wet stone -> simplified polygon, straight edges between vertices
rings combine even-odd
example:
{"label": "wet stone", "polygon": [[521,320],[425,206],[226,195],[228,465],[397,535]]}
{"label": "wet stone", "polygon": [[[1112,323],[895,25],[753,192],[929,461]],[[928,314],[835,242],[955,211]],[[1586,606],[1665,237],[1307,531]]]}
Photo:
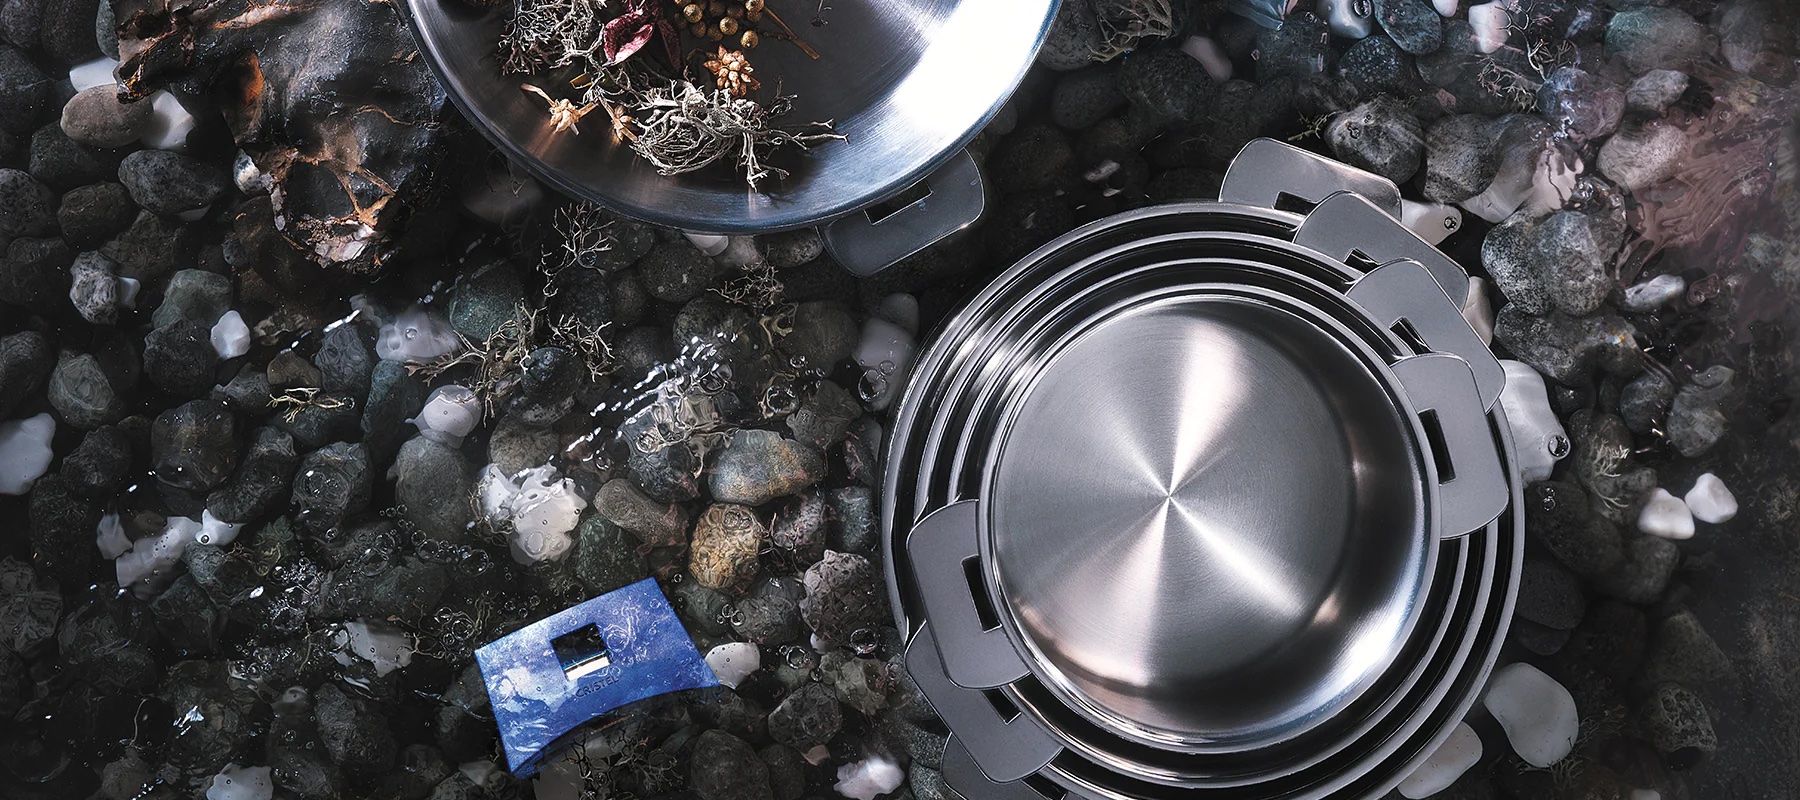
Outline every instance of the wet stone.
{"label": "wet stone", "polygon": [[1690,82],[1689,76],[1684,72],[1668,69],[1654,69],[1638,77],[1627,89],[1625,98],[1627,110],[1633,113],[1646,116],[1660,115],[1686,92]]}
{"label": "wet stone", "polygon": [[847,309],[840,303],[832,301],[812,301],[798,304],[795,310],[792,330],[778,342],[778,348],[795,357],[802,358],[806,367],[828,371],[840,362],[848,358],[856,346],[860,335],[858,325]]}
{"label": "wet stone", "polygon": [[1407,182],[1420,166],[1424,149],[1423,131],[1418,119],[1400,102],[1384,95],[1356,107],[1333,120],[1326,132],[1326,138],[1334,154],[1347,163],[1370,171],[1399,183]]}
{"label": "wet stone", "polygon": [[1593,312],[1602,305],[1614,286],[1610,273],[1615,254],[1624,243],[1627,231],[1623,223],[1609,216],[1591,215],[1576,211],[1559,211],[1538,224],[1533,231],[1533,267],[1542,275],[1551,304],[1564,313],[1577,316]]}
{"label": "wet stone", "polygon": [[0,128],[16,134],[25,132],[49,107],[51,89],[49,80],[22,51],[10,46],[0,44]]}
{"label": "wet stone", "polygon": [[320,385],[329,393],[364,396],[369,393],[376,360],[361,329],[353,325],[340,325],[324,335],[312,360],[320,373]]}
{"label": "wet stone", "polygon": [[71,140],[56,122],[52,122],[33,133],[30,140],[28,172],[35,178],[55,190],[65,190],[98,182],[116,180],[118,156],[113,153],[86,147]]}
{"label": "wet stone", "polygon": [[210,341],[211,325],[190,320],[179,320],[152,331],[146,338],[143,358],[145,371],[151,383],[170,394],[182,397],[197,397],[207,394],[214,384],[214,371],[219,358]]}
{"label": "wet stone", "polygon": [[510,414],[501,417],[490,435],[488,443],[488,460],[505,474],[512,475],[524,470],[548,463],[557,451],[558,442],[554,432],[545,428],[530,425]]}
{"label": "wet stone", "polygon": [[1626,543],[1624,560],[1614,569],[1597,577],[1597,587],[1605,594],[1631,603],[1650,604],[1660,598],[1667,587],[1680,561],[1680,550],[1672,541],[1654,536],[1641,536]]}
{"label": "wet stone", "polygon": [[405,365],[398,362],[379,361],[373,365],[367,399],[362,409],[359,426],[374,463],[387,463],[397,451],[403,439],[413,431],[403,421],[416,415],[423,406],[427,396],[426,388],[419,380],[407,372]]}
{"label": "wet stone", "polygon": [[139,206],[156,214],[173,215],[208,207],[225,192],[229,182],[224,170],[215,165],[172,151],[147,149],[134,152],[122,158],[118,170],[118,178]]}
{"label": "wet stone", "polygon": [[800,800],[806,789],[806,765],[802,756],[793,748],[779,744],[771,744],[761,749],[758,754],[768,768],[770,784],[774,800]]}
{"label": "wet stone", "polygon": [[776,518],[771,534],[773,544],[809,565],[823,556],[827,542],[826,503],[821,493],[807,492],[784,503]]}
{"label": "wet stone", "polygon": [[1591,579],[1610,573],[1622,564],[1624,553],[1618,529],[1606,520],[1593,514],[1587,494],[1575,483],[1564,481],[1548,481],[1531,485],[1525,494],[1528,533],[1576,574]]}
{"label": "wet stone", "polygon": [[61,238],[42,238],[26,237],[13,240],[0,258],[0,302],[24,308],[39,308],[66,301],[70,280],[66,273],[76,255]]}
{"label": "wet stone", "polygon": [[345,692],[336,685],[329,683],[319,688],[315,696],[315,719],[319,735],[332,759],[350,776],[373,777],[394,764],[396,748],[387,717],[365,700]]}
{"label": "wet stone", "polygon": [[719,278],[718,269],[714,262],[689,243],[684,240],[658,243],[638,262],[637,269],[645,289],[652,297],[665,302],[681,303],[692,299],[716,284]]}
{"label": "wet stone", "polygon": [[832,535],[829,545],[832,549],[844,552],[871,554],[875,551],[879,536],[879,510],[876,506],[873,490],[859,485],[826,491],[830,519],[832,523]]}
{"label": "wet stone", "polygon": [[1337,75],[1365,96],[1385,92],[1398,94],[1418,84],[1418,78],[1407,56],[1394,41],[1385,36],[1375,35],[1364,38],[1349,47],[1337,64]]}
{"label": "wet stone", "polygon": [[370,499],[372,477],[367,452],[361,444],[340,442],[326,446],[307,454],[302,460],[294,479],[292,502],[298,509],[300,522],[312,531],[322,531],[337,525],[349,514],[366,507]]}
{"label": "wet stone", "polygon": [[798,493],[816,483],[824,474],[825,462],[818,452],[774,432],[761,430],[741,430],[732,436],[731,441],[718,455],[708,477],[708,485],[715,500],[755,507],[773,499]]}
{"label": "wet stone", "polygon": [[1613,16],[1606,30],[1605,44],[1608,54],[1621,59],[1633,72],[1640,73],[1655,69],[1688,69],[1711,54],[1715,46],[1715,38],[1704,26],[1687,13],[1672,7],[1653,5],[1641,5],[1623,10]]}
{"label": "wet stone", "polygon": [[166,747],[165,756],[170,763],[196,774],[215,773],[226,764],[240,757],[267,712],[250,684],[232,676],[227,662],[190,660],[174,664],[163,678],[158,695],[170,708],[191,709],[207,724],[177,727]]}
{"label": "wet stone", "polygon": [[798,607],[799,600],[804,596],[804,588],[793,578],[772,578],[757,583],[753,593],[735,603],[736,614],[731,617],[732,632],[746,641],[766,647],[773,647],[799,640],[805,631]]}
{"label": "wet stone", "polygon": [[187,229],[176,220],[143,210],[125,231],[114,237],[102,246],[100,252],[120,265],[120,275],[148,282],[170,273],[187,260],[194,248],[194,243]]}
{"label": "wet stone", "polygon": [[769,714],[768,725],[769,735],[777,741],[803,751],[827,742],[836,735],[843,723],[843,713],[839,701],[830,689],[820,684],[807,684],[792,692]]}
{"label": "wet stone", "polygon": [[119,101],[116,87],[109,85],[101,85],[81,90],[63,106],[60,124],[63,130],[73,141],[86,146],[111,149],[123,147],[136,141],[148,128],[152,120],[151,104],[147,102],[125,103]]}
{"label": "wet stone", "polygon": [[21,331],[0,337],[0,418],[11,418],[13,409],[26,398],[34,396],[43,388],[56,364],[55,352],[48,338],[36,331]]}
{"label": "wet stone", "polygon": [[741,739],[723,731],[711,730],[700,734],[694,741],[687,784],[700,800],[771,800],[773,796],[770,786],[769,769],[755,749]]}
{"label": "wet stone", "polygon": [[1674,175],[1686,150],[1686,137],[1680,128],[1659,121],[1629,126],[1610,138],[1601,148],[1597,163],[1600,172],[1626,192],[1635,192],[1660,183]]}
{"label": "wet stone", "polygon": [[112,378],[93,355],[65,353],[51,374],[48,386],[48,400],[61,419],[76,428],[90,429],[115,422],[124,417],[126,410],[125,400],[119,396]]}
{"label": "wet stone", "polygon": [[229,409],[217,401],[203,399],[191,401],[162,413],[156,418],[151,431],[151,460],[159,481],[185,490],[203,492],[218,486],[236,469],[238,463],[237,426],[235,417]]}
{"label": "wet stone", "polygon": [[813,390],[786,419],[786,424],[796,441],[822,451],[842,440],[847,434],[852,424],[861,416],[863,408],[852,394],[835,381],[819,381]]}
{"label": "wet stone", "polygon": [[1629,382],[1621,389],[1619,403],[1620,417],[1631,431],[1638,434],[1648,434],[1659,425],[1669,412],[1677,390],[1676,384],[1660,372],[1648,371]]}
{"label": "wet stone", "polygon": [[129,439],[117,426],[102,426],[86,433],[78,446],[64,457],[60,472],[74,489],[93,497],[100,498],[111,494],[124,486],[132,466],[132,448]]}
{"label": "wet stone", "polygon": [[767,532],[752,510],[746,507],[728,504],[715,504],[707,509],[695,523],[688,570],[702,586],[738,595],[747,589],[760,570],[758,560]]}
{"label": "wet stone", "polygon": [[1669,411],[1666,428],[1667,437],[1671,445],[1684,456],[1692,458],[1705,453],[1725,436],[1727,419],[1722,408],[1723,402],[1731,396],[1733,371],[1721,365],[1709,368],[1695,376],[1691,382],[1677,390]]}
{"label": "wet stone", "polygon": [[[1119,76],[1119,87],[1132,104],[1155,119],[1174,124],[1189,125],[1202,123],[1212,109],[1219,87],[1200,62],[1178,48],[1160,48],[1137,53],[1123,62]],[[1046,173],[1060,173],[1055,164],[1041,164]]]}
{"label": "wet stone", "polygon": [[148,608],[129,593],[98,597],[70,611],[59,627],[57,635],[58,650],[73,673],[103,690],[113,692],[145,693],[154,688],[162,674],[162,667],[149,647],[157,638]]}
{"label": "wet stone", "polygon": [[1592,141],[1608,136],[1617,129],[1625,111],[1625,94],[1619,87],[1602,78],[1575,67],[1562,67],[1552,72],[1538,89],[1536,97],[1538,112],[1580,141]]}
{"label": "wet stone", "polygon": [[120,303],[119,286],[112,262],[99,254],[89,252],[78,255],[69,267],[70,283],[69,299],[76,311],[84,320],[97,325],[111,325],[117,322]]}
{"label": "wet stone", "polygon": [[25,172],[14,169],[0,168],[0,239],[10,239],[25,236],[45,236],[56,232],[55,197],[46,186]]}
{"label": "wet stone", "polygon": [[445,541],[458,542],[466,540],[471,511],[469,499],[473,491],[470,466],[459,451],[434,440],[419,436],[408,441],[400,448],[394,467],[396,478],[395,499],[403,508],[404,517],[421,532]]}
{"label": "wet stone", "polygon": [[1631,324],[1613,314],[1573,317],[1557,312],[1535,316],[1509,305],[1500,310],[1496,318],[1495,341],[1507,347],[1519,359],[1557,383],[1567,386],[1582,386],[1597,368],[1616,374],[1632,374],[1642,367],[1637,357],[1636,330]]}
{"label": "wet stone", "polygon": [[687,543],[687,512],[679,505],[659,503],[647,496],[627,479],[615,478],[602,486],[596,494],[594,502],[596,511],[618,526],[632,533],[646,544],[653,546],[679,546]]}
{"label": "wet stone", "polygon": [[130,225],[138,210],[121,184],[107,182],[87,185],[71,189],[62,196],[57,213],[58,224],[65,239],[75,247],[97,247]]}
{"label": "wet stone", "polygon": [[466,271],[458,277],[449,308],[449,322],[457,334],[472,342],[484,342],[506,322],[515,316],[523,289],[517,273],[506,260],[495,260]]}
{"label": "wet stone", "polygon": [[1304,77],[1325,72],[1331,67],[1330,33],[1327,24],[1315,15],[1304,11],[1287,17],[1285,22],[1279,29],[1258,31],[1253,55],[1257,78],[1264,81],[1283,76]]}
{"label": "wet stone", "polygon": [[641,579],[648,575],[648,569],[637,542],[620,527],[598,515],[590,515],[582,520],[576,531],[577,543],[572,567],[577,578],[590,593],[597,595],[617,589]]}
{"label": "wet stone", "polygon": [[1429,0],[1374,0],[1375,16],[1383,28],[1400,48],[1410,54],[1421,55],[1436,51],[1443,44],[1443,21]]}
{"label": "wet stone", "polygon": [[151,610],[156,619],[159,633],[183,655],[203,655],[217,652],[224,625],[224,616],[191,575],[182,575],[150,603]]}
{"label": "wet stone", "polygon": [[804,621],[822,640],[833,643],[848,643],[860,630],[877,628],[888,623],[885,585],[878,569],[868,559],[858,555],[833,552],[828,550],[820,561],[808,568],[803,576],[806,594],[800,606]]}

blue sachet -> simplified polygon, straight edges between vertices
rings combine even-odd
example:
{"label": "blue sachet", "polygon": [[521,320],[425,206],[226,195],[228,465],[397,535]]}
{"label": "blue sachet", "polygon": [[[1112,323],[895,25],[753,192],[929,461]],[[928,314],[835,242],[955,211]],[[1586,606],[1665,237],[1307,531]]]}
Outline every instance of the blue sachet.
{"label": "blue sachet", "polygon": [[546,754],[556,750],[564,737],[599,715],[640,700],[672,692],[716,686],[718,682],[652,577],[648,578],[564,610],[481,647],[475,652],[511,772],[522,778],[534,775]]}

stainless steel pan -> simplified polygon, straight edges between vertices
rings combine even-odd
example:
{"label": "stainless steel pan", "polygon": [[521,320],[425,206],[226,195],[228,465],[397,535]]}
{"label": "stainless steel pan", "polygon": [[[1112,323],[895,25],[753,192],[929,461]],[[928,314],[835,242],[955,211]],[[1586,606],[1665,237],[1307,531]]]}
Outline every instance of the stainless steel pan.
{"label": "stainless steel pan", "polygon": [[[1054,16],[1059,0],[964,1],[960,0],[898,0],[833,4],[818,28],[807,24],[817,5],[797,0],[769,2],[822,56],[813,62],[794,47],[769,37],[753,54],[768,87],[797,97],[786,124],[829,120],[845,140],[821,143],[802,153],[785,153],[778,163],[792,174],[756,193],[731,177],[706,172],[664,177],[595,124],[582,135],[552,134],[542,101],[519,90],[521,76],[501,74],[495,55],[505,10],[478,10],[462,0],[406,0],[401,5],[424,56],[468,120],[508,156],[554,188],[646,222],[714,234],[765,232],[826,224],[825,237],[840,262],[860,275],[875,271],[975,221],[986,201],[975,161],[960,149],[996,114],[1032,62]],[[923,180],[931,194],[877,219],[861,212]]]}

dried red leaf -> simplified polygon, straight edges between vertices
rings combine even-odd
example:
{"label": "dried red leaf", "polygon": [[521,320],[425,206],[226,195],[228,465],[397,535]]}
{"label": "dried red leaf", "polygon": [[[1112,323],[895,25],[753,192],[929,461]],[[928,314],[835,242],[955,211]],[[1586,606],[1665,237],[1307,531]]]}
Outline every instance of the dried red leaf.
{"label": "dried red leaf", "polygon": [[633,9],[607,22],[602,29],[602,48],[609,66],[621,63],[639,51],[657,32],[656,20],[650,15]]}

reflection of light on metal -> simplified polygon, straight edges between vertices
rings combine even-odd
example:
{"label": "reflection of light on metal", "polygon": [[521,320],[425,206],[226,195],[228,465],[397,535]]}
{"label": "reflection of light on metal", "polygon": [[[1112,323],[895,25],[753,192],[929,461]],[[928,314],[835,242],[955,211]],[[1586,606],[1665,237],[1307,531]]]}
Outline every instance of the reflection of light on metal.
{"label": "reflection of light on metal", "polygon": [[1210,555],[1225,563],[1244,584],[1274,612],[1284,617],[1296,616],[1304,611],[1307,593],[1286,577],[1286,566],[1234,532],[1213,527],[1206,520],[1187,508],[1179,499],[1171,498],[1165,509],[1172,509],[1185,525],[1177,531],[1188,539],[1202,545]]}

